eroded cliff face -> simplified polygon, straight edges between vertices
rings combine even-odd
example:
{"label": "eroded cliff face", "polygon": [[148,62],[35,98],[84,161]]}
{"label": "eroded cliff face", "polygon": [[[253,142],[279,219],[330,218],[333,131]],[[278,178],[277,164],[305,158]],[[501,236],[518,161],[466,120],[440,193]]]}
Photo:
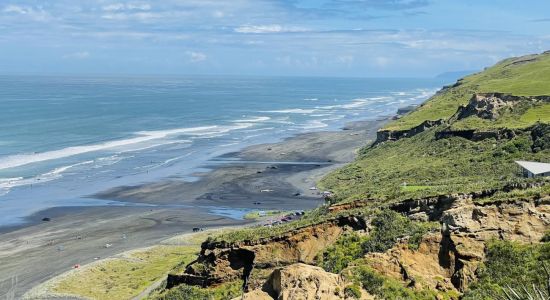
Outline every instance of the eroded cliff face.
{"label": "eroded cliff face", "polygon": [[474,203],[470,198],[464,198],[453,203],[452,207],[444,211],[440,219],[441,227],[441,232],[427,235],[422,239],[418,250],[410,250],[405,240],[385,253],[371,253],[366,256],[368,263],[380,273],[405,282],[413,286],[434,289],[442,291],[455,290],[462,292],[476,279],[475,273],[485,256],[485,244],[492,239],[498,239],[518,241],[526,243],[538,243],[550,226],[550,205],[545,201],[531,201],[507,203],[497,203],[485,205]]}
{"label": "eroded cliff face", "polygon": [[[330,300],[347,299],[344,292],[347,284],[350,284],[342,276],[324,271],[322,268],[317,267],[300,263],[275,269],[263,285],[262,287],[244,294],[243,297],[238,297],[232,300],[250,299],[251,300],[271,300],[275,299],[294,300],[312,299],[323,300]],[[363,291],[360,299],[368,300],[375,298]]]}
{"label": "eroded cliff face", "polygon": [[550,96],[517,96],[501,93],[476,93],[472,97],[467,105],[460,106],[452,117],[445,120],[441,119],[432,121],[427,120],[415,127],[405,130],[379,130],[377,133],[377,139],[373,146],[388,141],[393,141],[414,136],[434,127],[442,125],[449,128],[442,128],[435,133],[437,139],[447,138],[456,136],[468,139],[474,141],[479,141],[491,138],[498,139],[512,139],[520,133],[537,129],[540,124],[527,128],[518,128],[514,129],[504,128],[485,130],[474,129],[458,130],[451,130],[449,125],[461,120],[472,116],[476,116],[482,119],[495,120],[507,111],[513,110],[517,105],[528,103],[532,105],[543,103],[550,103]]}
{"label": "eroded cliff face", "polygon": [[460,107],[454,117],[459,120],[475,115],[476,116],[483,119],[495,120],[500,116],[503,110],[512,108],[525,98],[506,94],[496,93],[489,93],[487,94],[481,93],[479,94],[474,94],[467,105]]}
{"label": "eroded cliff face", "polygon": [[[417,251],[410,249],[406,240],[400,242],[391,249],[383,253],[369,253],[364,258],[377,272],[401,281],[406,285],[417,288],[426,288],[443,291],[464,291],[476,278],[476,271],[485,256],[485,244],[492,239],[501,239],[519,241],[526,243],[538,243],[550,226],[550,197],[527,201],[479,203],[474,200],[487,195],[484,193],[451,195],[399,203],[389,207],[408,216],[413,219],[439,221],[441,225],[440,232],[427,234],[423,238]],[[251,282],[250,289],[259,296],[261,291],[274,299],[295,299],[281,296],[290,293],[304,293],[305,299],[315,299],[305,297],[314,291],[322,290],[319,282],[313,279],[306,279],[313,273],[298,271],[303,265],[293,269],[296,263],[314,264],[316,255],[332,244],[347,230],[359,230],[366,231],[369,221],[360,216],[348,216],[301,228],[280,236],[254,242],[228,243],[204,243],[199,259],[188,266],[185,273],[169,277],[168,284],[172,286],[181,283],[208,286],[239,279],[249,278],[251,272],[264,272],[267,281]],[[337,274],[321,275],[314,276],[330,276],[336,282]],[[265,285],[277,286],[276,293]],[[327,295],[335,291],[325,288]],[[358,203],[350,203],[354,207],[361,207]],[[335,211],[347,208],[340,205]],[[280,266],[292,266],[286,269]],[[288,275],[287,271],[296,275]],[[339,287],[342,283],[334,284]]]}
{"label": "eroded cliff face", "polygon": [[293,230],[283,235],[267,239],[261,239],[257,241],[245,241],[237,243],[213,242],[206,242],[202,244],[201,252],[197,260],[188,265],[184,274],[171,274],[168,278],[168,288],[183,283],[202,286],[208,286],[239,279],[248,278],[252,269],[272,269],[276,267],[299,263],[314,264],[315,257],[321,251],[335,242],[345,230],[358,230],[366,228],[366,222],[361,218],[351,216],[338,218],[325,222]]}

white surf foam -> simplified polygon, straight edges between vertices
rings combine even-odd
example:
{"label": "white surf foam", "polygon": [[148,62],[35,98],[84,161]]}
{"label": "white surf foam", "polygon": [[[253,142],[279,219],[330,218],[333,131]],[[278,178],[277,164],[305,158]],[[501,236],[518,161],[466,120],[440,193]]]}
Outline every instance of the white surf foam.
{"label": "white surf foam", "polygon": [[[235,125],[229,126],[207,126],[187,128],[180,128],[167,130],[149,131],[141,131],[136,133],[137,137],[100,143],[92,145],[67,147],[67,148],[40,153],[22,154],[8,156],[0,160],[0,170],[22,166],[34,163],[63,158],[96,151],[125,147],[132,145],[140,144],[154,140],[162,139],[174,135],[185,135],[198,136],[225,133],[234,130],[246,128],[253,126],[253,123],[236,123]],[[131,151],[131,149],[124,149],[127,151]]]}
{"label": "white surf foam", "polygon": [[287,109],[279,110],[263,111],[261,112],[268,113],[277,113],[296,114],[311,114],[317,111],[317,109],[308,109],[297,108],[293,109]]}
{"label": "white surf foam", "polygon": [[70,169],[87,164],[91,164],[95,161],[85,161],[70,165],[58,167],[50,171],[33,177],[25,178],[21,177],[11,178],[0,178],[0,195],[4,195],[10,192],[11,189],[16,187],[43,183],[58,179],[62,177],[64,172]]}
{"label": "white surf foam", "polygon": [[391,97],[372,97],[370,98],[362,98],[354,99],[349,103],[334,105],[322,106],[316,107],[319,109],[327,110],[342,109],[355,109],[363,107],[369,105],[370,103],[378,101],[391,99]]}
{"label": "white surf foam", "polygon": [[310,129],[323,128],[328,126],[328,124],[321,122],[323,121],[317,120],[311,120],[302,128],[306,129]]}
{"label": "white surf foam", "polygon": [[268,121],[272,118],[265,116],[258,116],[256,117],[252,117],[248,119],[240,119],[232,121],[234,123],[256,123]]}

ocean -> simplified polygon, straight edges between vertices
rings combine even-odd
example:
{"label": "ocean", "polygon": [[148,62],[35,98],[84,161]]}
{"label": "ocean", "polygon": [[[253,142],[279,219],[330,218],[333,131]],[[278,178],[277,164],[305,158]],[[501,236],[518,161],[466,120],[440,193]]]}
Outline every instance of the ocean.
{"label": "ocean", "polygon": [[12,225],[24,221],[24,217],[45,208],[66,206],[113,205],[112,201],[95,199],[88,196],[113,187],[138,184],[162,179],[197,180],[192,175],[214,157],[254,144],[276,141],[302,132],[337,129],[350,121],[372,119],[394,114],[399,107],[422,103],[445,83],[440,79],[307,78],[303,77],[221,77],[206,76],[172,77],[58,77],[36,76],[0,76],[0,226]]}

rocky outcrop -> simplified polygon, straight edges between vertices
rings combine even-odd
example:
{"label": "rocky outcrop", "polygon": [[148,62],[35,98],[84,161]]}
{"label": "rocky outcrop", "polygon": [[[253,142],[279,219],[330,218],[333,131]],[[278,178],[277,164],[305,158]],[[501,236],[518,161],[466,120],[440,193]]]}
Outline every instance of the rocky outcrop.
{"label": "rocky outcrop", "polygon": [[271,275],[264,286],[264,289],[276,299],[337,299],[342,298],[338,291],[342,289],[343,281],[338,275],[326,272],[322,268],[301,264],[296,264],[288,267],[276,269]]}
{"label": "rocky outcrop", "polygon": [[[400,139],[414,136],[434,127],[455,122],[469,117],[474,116],[484,119],[491,120],[496,120],[504,112],[512,109],[520,103],[528,103],[531,105],[539,103],[550,103],[550,96],[517,96],[501,93],[478,93],[473,95],[468,104],[463,106],[458,107],[456,113],[448,120],[441,119],[433,121],[427,120],[415,127],[405,130],[379,130],[377,133],[377,138],[373,146],[388,141],[396,141]],[[512,139],[521,132],[531,129],[513,129],[503,128],[491,130],[469,129],[458,130],[449,128],[446,128],[435,133],[437,139],[456,137],[462,137],[474,141],[479,141],[491,138],[498,139]]]}
{"label": "rocky outcrop", "polygon": [[[492,239],[516,240],[527,243],[538,243],[544,234],[550,227],[550,196],[522,201],[518,200],[509,202],[501,201],[492,203],[478,201],[493,195],[499,191],[507,191],[536,187],[542,183],[535,183],[510,184],[500,189],[482,191],[473,193],[444,195],[419,199],[411,199],[392,204],[380,204],[380,208],[388,208],[401,213],[412,219],[420,221],[438,221],[441,225],[441,233],[425,235],[418,250],[410,250],[405,240],[387,252],[368,254],[366,258],[374,268],[381,273],[407,282],[412,286],[422,287],[444,291],[450,290],[463,291],[475,278],[477,268],[484,258],[485,244]],[[276,268],[301,263],[314,264],[316,255],[332,244],[347,230],[369,230],[368,216],[356,215],[343,216],[293,230],[281,235],[252,241],[229,243],[221,241],[203,243],[201,253],[196,261],[188,265],[184,274],[173,274],[168,277],[168,288],[183,283],[205,287],[241,279],[248,279],[250,274],[264,274],[250,280],[250,289],[256,289],[263,284],[267,274]],[[333,213],[360,208],[375,200],[359,200],[354,202],[334,205]]]}
{"label": "rocky outcrop", "polygon": [[371,266],[379,273],[398,280],[407,282],[407,285],[420,289],[426,288],[443,291],[456,290],[451,280],[455,268],[454,264],[455,258],[452,252],[449,252],[450,245],[446,244],[441,233],[434,233],[425,236],[419,246],[418,250],[411,250],[405,240],[403,241],[385,253],[371,253],[366,256],[367,263]]}
{"label": "rocky outcrop", "polygon": [[447,129],[440,131],[435,134],[436,139],[442,139],[454,137],[461,137],[473,141],[480,141],[488,139],[493,139],[497,140],[508,139],[509,141],[525,130],[517,129],[514,130],[506,128],[500,128],[502,129],[486,130],[477,130],[479,129],[471,130],[455,130]]}
{"label": "rocky outcrop", "polygon": [[184,274],[170,274],[167,281],[168,288],[184,283],[192,285],[209,286],[238,279],[248,278],[252,268],[259,269],[267,269],[301,262],[313,264],[317,254],[324,249],[335,242],[342,233],[349,228],[355,230],[366,229],[366,223],[363,218],[352,216],[335,218],[322,223],[308,226],[290,231],[282,235],[253,241],[245,241],[237,243],[215,242],[204,242],[201,246],[201,252],[197,260],[187,266]]}
{"label": "rocky outcrop", "polygon": [[520,241],[526,243],[536,243],[540,241],[544,234],[550,227],[550,205],[543,201],[514,202],[510,203],[477,204],[467,197],[456,201],[442,213],[440,220],[442,232],[427,235],[422,239],[418,250],[410,250],[405,240],[385,253],[372,253],[367,255],[366,259],[372,267],[382,274],[407,282],[412,286],[446,291],[451,290],[463,291],[476,279],[475,272],[485,256],[485,244],[492,239],[498,239]]}
{"label": "rocky outcrop", "polygon": [[444,124],[444,120],[440,119],[441,120],[437,120],[431,121],[432,120],[427,120],[416,126],[410,129],[404,130],[379,130],[377,133],[377,138],[373,145],[374,146],[387,141],[396,141],[403,138],[411,137],[418,134],[423,132],[433,127],[438,126]]}
{"label": "rocky outcrop", "polygon": [[[329,300],[346,299],[343,293],[346,284],[342,277],[336,274],[329,273],[318,267],[299,263],[285,267],[275,269],[261,288],[245,294],[243,299],[266,300],[280,299],[289,300],[308,299]],[[361,299],[374,299],[367,295]],[[241,296],[233,300],[241,299]]]}
{"label": "rocky outcrop", "polygon": [[497,93],[479,93],[473,95],[468,104],[460,107],[453,118],[460,120],[472,116],[476,116],[483,119],[495,120],[500,116],[503,110],[512,108],[526,98],[524,97],[520,97],[507,94]]}
{"label": "rocky outcrop", "polygon": [[[479,94],[474,94],[470,101],[467,105],[459,107],[457,111],[448,121],[449,124],[473,116],[483,119],[492,120],[496,120],[505,111],[512,109],[519,104],[524,104],[528,103],[529,106],[539,103],[546,103],[550,102],[550,96],[533,96],[529,97],[498,93],[481,93]],[[524,132],[539,129],[540,124],[529,128],[517,129],[502,128],[490,129],[453,129],[449,127],[435,133],[436,139],[441,139],[453,137],[460,137],[475,141],[479,141],[492,138],[497,140],[506,139],[511,139]]]}

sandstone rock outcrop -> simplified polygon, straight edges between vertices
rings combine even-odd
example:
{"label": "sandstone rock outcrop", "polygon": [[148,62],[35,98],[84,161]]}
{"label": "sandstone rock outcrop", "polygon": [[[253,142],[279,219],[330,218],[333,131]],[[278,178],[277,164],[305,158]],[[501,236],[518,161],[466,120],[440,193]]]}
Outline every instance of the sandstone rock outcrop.
{"label": "sandstone rock outcrop", "polygon": [[[346,285],[345,281],[337,274],[329,273],[318,267],[299,263],[280,268],[275,269],[261,289],[255,290],[244,295],[244,299],[264,300],[271,300],[275,299],[286,300],[301,300],[306,299],[329,300],[346,299],[343,292]],[[374,299],[363,292],[362,299]],[[240,297],[233,300],[241,299]]]}
{"label": "sandstone rock outcrop", "polygon": [[550,227],[550,205],[540,202],[529,201],[508,203],[504,202],[483,205],[474,203],[471,198],[464,198],[454,202],[451,207],[443,212],[440,220],[442,227],[441,233],[427,235],[422,239],[418,250],[410,250],[406,242],[400,243],[385,253],[369,253],[366,258],[371,266],[381,273],[399,280],[407,281],[410,285],[445,291],[454,289],[463,292],[475,279],[475,273],[479,265],[484,260],[486,243],[493,239],[500,239],[518,241],[526,243],[536,243],[540,241],[544,234]]}
{"label": "sandstone rock outcrop", "polygon": [[[459,107],[454,115],[447,120],[427,120],[412,128],[404,130],[379,130],[377,133],[377,138],[373,146],[388,141],[395,141],[404,138],[411,137],[434,127],[455,122],[472,116],[476,116],[483,119],[491,120],[495,120],[507,110],[511,110],[520,103],[530,103],[530,105],[544,103],[550,103],[550,96],[517,96],[501,93],[478,93],[473,95],[468,104]],[[514,129],[504,128],[488,130],[471,129],[457,130],[445,128],[435,133],[437,139],[447,138],[455,136],[462,137],[474,141],[479,141],[490,138],[501,139],[510,139],[516,136],[520,132],[531,129]]]}
{"label": "sandstone rock outcrop", "polygon": [[[443,291],[463,292],[476,278],[476,271],[485,257],[485,246],[490,240],[497,239],[520,241],[524,243],[538,243],[550,227],[550,196],[522,200],[490,202],[486,200],[500,190],[495,189],[466,194],[454,194],[407,200],[383,206],[419,221],[435,221],[441,224],[441,232],[428,234],[423,237],[417,250],[410,249],[405,238],[391,249],[383,253],[368,253],[364,259],[379,273],[402,281],[408,286]],[[293,230],[279,236],[235,243],[219,242],[204,242],[198,260],[188,265],[185,273],[170,275],[168,279],[168,287],[183,283],[194,285],[209,286],[246,278],[252,273],[248,286],[256,294],[249,294],[259,299],[267,293],[274,299],[295,299],[291,298],[275,298],[286,293],[294,283],[303,286],[298,290],[315,290],[316,282],[304,271],[304,278],[290,274],[285,267],[298,263],[315,264],[316,255],[332,244],[347,230],[369,231],[369,214],[362,216],[359,211],[358,215],[343,216]],[[368,203],[367,199],[335,206],[334,212],[351,209],[359,209]],[[502,191],[537,187],[537,183],[513,184],[503,187]],[[272,271],[269,281],[264,281]],[[274,288],[265,288],[266,284]],[[301,288],[310,285],[307,289]]]}
{"label": "sandstone rock outcrop", "polygon": [[188,265],[184,274],[172,274],[168,276],[167,284],[168,288],[183,283],[202,286],[208,286],[243,278],[248,277],[252,268],[259,269],[266,269],[293,264],[298,262],[313,264],[315,257],[319,252],[335,242],[342,233],[348,228],[357,230],[366,228],[366,223],[363,219],[351,216],[338,218],[321,223],[296,229],[288,232],[283,235],[254,241],[245,241],[237,243],[215,242],[206,242],[202,244],[200,254],[197,260]]}
{"label": "sandstone rock outcrop", "polygon": [[480,93],[478,94],[474,94],[469,103],[465,106],[460,107],[455,115],[456,120],[460,120],[474,115],[480,118],[494,120],[501,114],[501,111],[507,108],[512,108],[525,98],[507,94],[497,93]]}

